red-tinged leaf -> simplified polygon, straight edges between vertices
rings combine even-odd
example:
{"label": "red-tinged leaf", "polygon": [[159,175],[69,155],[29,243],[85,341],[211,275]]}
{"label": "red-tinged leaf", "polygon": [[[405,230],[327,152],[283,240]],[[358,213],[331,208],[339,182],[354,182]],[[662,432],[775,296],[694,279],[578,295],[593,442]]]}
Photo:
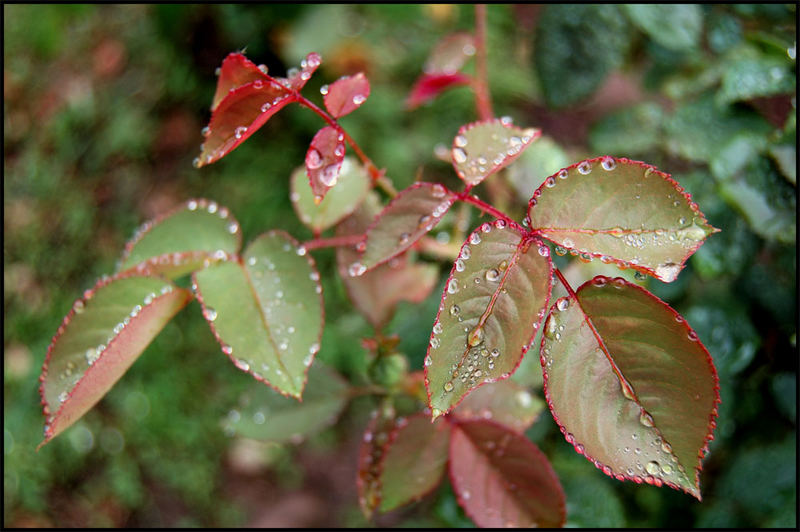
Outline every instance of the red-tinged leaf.
{"label": "red-tinged leaf", "polygon": [[487,420],[459,421],[454,424],[450,443],[449,470],[451,482],[459,503],[471,519],[480,527],[494,528],[507,527],[563,527],[566,518],[565,497],[560,483],[550,463],[537,446],[522,435],[512,431],[499,424]]}
{"label": "red-tinged leaf", "polygon": [[490,419],[521,433],[530,427],[545,407],[545,402],[532,394],[523,386],[511,380],[505,380],[492,383],[488,383],[479,387],[466,396],[453,412],[454,416],[460,420],[485,419]]}
{"label": "red-tinged leaf", "polygon": [[263,441],[298,443],[335,422],[348,400],[349,388],[346,382],[336,371],[317,360],[308,370],[308,381],[302,402],[283,396],[266,386],[251,387],[238,399],[242,410],[232,409],[222,423],[226,434]]}
{"label": "red-tinged leaf", "polygon": [[492,119],[487,121],[476,122],[463,126],[454,139],[451,153],[453,165],[459,177],[470,186],[475,186],[492,174],[510,164],[534,141],[541,135],[541,131],[533,128],[522,129],[511,124],[510,120],[498,119]]}
{"label": "red-tinged leaf", "polygon": [[431,423],[427,414],[419,413],[396,421],[382,464],[380,511],[385,512],[421,498],[430,492],[439,484],[447,464],[450,434],[450,424],[443,420]]}
{"label": "red-tinged leaf", "polygon": [[434,48],[426,62],[423,70],[427,74],[453,74],[460,70],[466,61],[474,55],[476,51],[474,37],[471,33],[459,32],[444,37]]}
{"label": "red-tinged leaf", "polygon": [[201,148],[201,155],[194,160],[194,166],[198,168],[216,161],[228,154],[261,127],[282,108],[296,99],[296,95],[273,78],[262,81],[256,80],[236,88],[229,92],[213,112],[209,125],[204,131],[206,138]]}
{"label": "red-tinged leaf", "polygon": [[321,58],[317,53],[313,52],[308,54],[301,62],[300,69],[294,68],[290,69],[286,78],[277,78],[278,81],[295,91],[300,91],[311,77],[321,63]]}
{"label": "red-tinged leaf", "polygon": [[204,263],[225,258],[229,254],[235,254],[241,246],[241,233],[239,224],[230,214],[227,208],[219,206],[216,202],[203,199],[192,199],[165,215],[143,224],[126,245],[117,271],[134,270],[141,273],[160,274],[173,279],[203,267]]}
{"label": "red-tinged leaf", "polygon": [[381,502],[381,476],[385,454],[390,441],[394,425],[395,409],[385,401],[382,405],[373,412],[362,439],[359,451],[356,482],[358,491],[359,506],[367,519],[371,519],[374,512],[379,506]]}
{"label": "red-tinged leaf", "polygon": [[358,276],[378,265],[386,262],[408,249],[418,240],[432,229],[448,211],[455,200],[455,194],[440,184],[418,182],[400,192],[378,215],[366,231],[362,256],[348,268],[349,275]]}
{"label": "red-tinged leaf", "polygon": [[248,83],[258,80],[266,82],[270,79],[266,72],[266,67],[261,67],[257,66],[240,53],[230,53],[223,61],[219,71],[219,76],[215,93],[212,101],[211,110],[214,111],[225,97],[233,90]]}
{"label": "red-tinged leaf", "polygon": [[674,282],[688,257],[703,243],[705,237],[719,230],[708,224],[705,217],[690,197],[670,176],[647,164],[622,158],[600,157],[577,163],[547,178],[531,199],[528,213],[532,229],[558,245],[608,262],[612,261],[656,277],[665,282]]}
{"label": "red-tinged leaf", "polygon": [[508,228],[501,219],[492,224],[485,223],[473,232],[462,247],[445,287],[424,363],[429,404],[434,418],[451,410],[472,390],[484,383],[507,378],[517,368],[545,314],[552,286],[552,265],[548,248],[538,239],[520,235],[515,229]]}
{"label": "red-tinged leaf", "polygon": [[[351,277],[348,272],[349,267],[359,258],[355,247],[342,247],[337,248],[336,255],[339,271],[349,297],[353,304],[374,328],[380,328],[390,320],[398,303],[404,301],[419,303],[429,295],[440,278],[437,265],[413,263],[405,255],[396,257],[385,264],[378,266],[358,277]],[[336,230],[336,236],[358,235],[363,233],[380,209],[380,204],[376,195],[371,192],[356,212],[341,223]]]}
{"label": "red-tinged leaf", "polygon": [[345,76],[330,85],[327,92],[324,97],[324,103],[327,109],[333,117],[337,118],[348,114],[362,105],[370,95],[370,85],[368,80],[363,73],[359,73],[353,76]]}
{"label": "red-tinged leaf", "polygon": [[306,168],[315,203],[320,203],[329,189],[336,185],[340,174],[345,152],[344,135],[331,126],[326,126],[317,132],[311,142],[305,158]]}
{"label": "red-tinged leaf", "polygon": [[427,102],[432,100],[446,90],[458,86],[469,85],[472,78],[466,74],[458,73],[452,74],[424,74],[418,78],[413,87],[406,102],[406,106],[410,111]]}
{"label": "red-tinged leaf", "polygon": [[344,218],[352,214],[365,198],[371,187],[371,182],[365,169],[356,159],[346,156],[343,161],[337,184],[325,196],[321,202],[315,204],[314,195],[308,185],[306,166],[298,167],[292,174],[290,180],[290,198],[298,218],[307,226],[315,231],[320,232],[336,224]]}
{"label": "red-tinged leaf", "polygon": [[299,399],[305,386],[306,373],[319,349],[324,317],[319,276],[312,258],[288,235],[280,231],[271,231],[260,236],[249,245],[239,261],[224,261],[194,273],[193,277],[199,299],[203,305],[204,315],[222,348],[238,368],[249,373],[282,393]]}
{"label": "red-tinged leaf", "polygon": [[666,304],[644,289],[618,278],[599,276],[581,286],[575,295],[559,299],[552,307],[545,328],[540,360],[544,368],[546,397],[555,418],[570,443],[605,473],[620,480],[630,480],[681,489],[700,499],[699,472],[715,422],[719,399],[717,374],[709,354],[685,320]]}
{"label": "red-tinged leaf", "polygon": [[104,396],[172,317],[191,300],[191,292],[174,286],[163,278],[121,274],[111,278],[105,277],[76,301],[52,340],[42,369],[40,390],[45,418],[44,444],[73,424]]}

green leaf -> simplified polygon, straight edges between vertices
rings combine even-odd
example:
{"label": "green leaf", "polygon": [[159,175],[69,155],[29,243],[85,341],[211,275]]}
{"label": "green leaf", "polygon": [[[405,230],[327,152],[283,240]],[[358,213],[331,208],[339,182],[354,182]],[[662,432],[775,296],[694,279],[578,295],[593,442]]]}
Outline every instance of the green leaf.
{"label": "green leaf", "polygon": [[520,201],[527,201],[548,176],[569,164],[566,152],[550,136],[541,136],[537,141],[528,147],[519,157],[518,161],[507,169],[506,176],[514,188]]}
{"label": "green leaf", "polygon": [[549,249],[537,239],[522,236],[500,219],[493,224],[485,223],[473,232],[462,247],[444,290],[425,359],[425,382],[433,418],[446,413],[461,401],[470,391],[484,383],[507,378],[519,365],[544,315],[551,291],[552,275]]}
{"label": "green leaf", "polygon": [[[490,419],[521,433],[530,427],[545,407],[544,401],[531,393],[523,386],[511,380],[506,380],[493,383],[488,383],[478,388],[466,396],[453,413],[455,417],[462,420],[477,419]],[[541,373],[540,368],[536,369]]]}
{"label": "green leaf", "polygon": [[580,162],[560,171],[547,179],[534,195],[529,205],[530,226],[543,237],[568,250],[576,250],[581,254],[599,258],[604,262],[612,261],[656,277],[665,282],[674,282],[688,257],[703,243],[706,237],[718,230],[709,225],[698,207],[675,181],[650,165],[622,158],[601,157]]}
{"label": "green leaf", "polygon": [[576,295],[559,299],[551,308],[545,327],[540,360],[545,372],[545,393],[552,412],[568,442],[608,475],[620,480],[630,480],[681,489],[700,499],[699,480],[700,462],[712,437],[719,399],[717,374],[708,352],[682,317],[660,300],[645,290],[621,279],[599,276],[581,286]]}
{"label": "green leaf", "polygon": [[541,527],[550,528],[563,526],[566,512],[564,494],[555,472],[545,456],[536,445],[523,436],[500,425],[487,420],[454,423],[451,437],[449,466],[451,481],[459,503],[471,519],[480,527]]}
{"label": "green leaf", "polygon": [[510,164],[534,141],[541,135],[541,131],[533,128],[522,129],[511,124],[511,120],[503,119],[494,119],[490,120],[471,123],[461,127],[457,135],[454,139],[451,154],[453,165],[458,176],[471,187],[477,185],[490,175]]}
{"label": "green leaf", "polygon": [[330,189],[319,204],[315,204],[314,195],[308,184],[308,179],[305,166],[299,167],[291,174],[291,201],[299,219],[312,230],[320,232],[334,225],[352,213],[363,200],[370,188],[370,180],[364,168],[353,158],[345,157],[336,186]]}
{"label": "green leaf", "polygon": [[565,107],[588,97],[598,88],[612,70],[620,66],[630,45],[631,32],[618,7],[613,5],[563,4],[552,4],[544,7],[539,18],[535,34],[534,49],[535,66],[547,105],[554,107]]}
{"label": "green leaf", "polygon": [[595,152],[622,156],[638,154],[647,152],[655,147],[661,142],[663,117],[663,111],[657,103],[645,102],[617,111],[605,116],[591,127],[589,138],[592,148]]}
{"label": "green leaf", "polygon": [[635,25],[644,32],[654,41],[668,49],[679,51],[688,50],[698,47],[703,28],[703,15],[702,6],[695,4],[627,4],[623,6],[628,16]]}
{"label": "green leaf", "polygon": [[166,215],[145,223],[136,232],[132,240],[127,243],[117,271],[124,271],[134,269],[141,273],[154,273],[161,274],[169,278],[176,278],[202,268],[205,261],[224,258],[227,254],[235,254],[241,247],[241,233],[239,224],[230,214],[227,208],[219,206],[216,202],[204,199],[192,199]]}
{"label": "green leaf", "polygon": [[306,373],[318,351],[323,324],[322,296],[318,273],[310,256],[288,235],[280,231],[271,231],[260,236],[249,245],[240,261],[221,262],[193,274],[198,296],[203,306],[205,317],[225,352],[238,368],[249,373],[282,393],[300,399],[305,385]]}
{"label": "green leaf", "polygon": [[419,413],[405,418],[399,418],[396,422],[389,439],[382,465],[381,482],[382,493],[380,511],[386,512],[422,497],[434,489],[439,483],[447,465],[451,425],[442,419],[432,423],[426,414]]}
{"label": "green leaf", "polygon": [[[358,258],[356,247],[339,246],[336,250],[336,258],[338,269],[348,295],[353,304],[372,326],[378,329],[390,321],[397,305],[401,300],[420,304],[430,293],[439,280],[439,268],[433,264],[414,263],[407,254],[395,258],[368,271],[357,277],[349,276],[348,269]],[[370,193],[357,211],[337,226],[336,236],[357,235],[363,233],[380,210],[379,199],[375,193]]]}
{"label": "green leaf", "polygon": [[[777,144],[770,147],[769,153],[776,162],[781,172],[791,184],[796,184],[797,180],[797,159],[796,154],[797,148],[795,144]],[[794,143],[797,139],[793,137]]]}
{"label": "green leaf", "polygon": [[727,103],[750,100],[756,98],[773,96],[779,94],[789,94],[795,92],[796,84],[796,75],[793,64],[785,58],[764,56],[755,58],[744,58],[729,62],[723,74],[722,85],[716,97],[719,103]]}
{"label": "green leaf", "polygon": [[265,386],[252,387],[239,399],[243,406],[241,411],[232,410],[224,420],[223,425],[226,433],[256,440],[297,443],[334,423],[347,402],[349,389],[346,382],[335,371],[318,361],[309,368],[307,385],[302,402],[283,396]]}
{"label": "green leaf", "polygon": [[364,242],[359,246],[363,252],[359,259],[348,266],[348,275],[356,277],[376,266],[386,262],[409,248],[436,225],[450,208],[456,195],[440,184],[421,182],[412,185],[399,193],[377,216],[371,225],[367,228]]}
{"label": "green leaf", "polygon": [[111,278],[105,277],[76,301],[51,342],[42,370],[40,391],[45,417],[44,444],[73,424],[99,401],[125,372],[172,317],[191,300],[191,292],[176,287],[162,278],[138,276],[131,274],[119,274]]}

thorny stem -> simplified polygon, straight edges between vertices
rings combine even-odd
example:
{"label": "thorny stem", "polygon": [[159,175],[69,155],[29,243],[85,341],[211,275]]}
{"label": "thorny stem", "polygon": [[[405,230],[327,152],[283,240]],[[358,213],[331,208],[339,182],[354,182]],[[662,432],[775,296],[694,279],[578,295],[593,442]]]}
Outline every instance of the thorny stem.
{"label": "thorny stem", "polygon": [[494,117],[491,102],[489,95],[488,80],[487,52],[486,45],[487,8],[486,4],[475,4],[475,27],[476,67],[476,75],[474,79],[474,90],[476,101],[476,106],[481,120],[488,120]]}
{"label": "thorny stem", "polygon": [[470,204],[498,219],[502,219],[510,226],[522,233],[527,234],[531,233],[528,229],[523,227],[504,213],[493,207],[493,206],[482,201],[477,196],[471,195],[466,191],[457,194],[457,199]]}
{"label": "thorny stem", "polygon": [[391,197],[397,196],[397,192],[392,184],[376,166],[372,161],[361,149],[355,141],[338,123],[334,118],[298,92],[296,93],[297,102],[313,111],[324,120],[332,127],[342,134],[346,141],[366,167],[373,181],[379,186]]}
{"label": "thorny stem", "polygon": [[364,236],[363,234],[359,234],[355,235],[351,235],[327,238],[316,238],[306,242],[302,243],[302,247],[308,250],[329,247],[336,247],[356,245],[363,240]]}

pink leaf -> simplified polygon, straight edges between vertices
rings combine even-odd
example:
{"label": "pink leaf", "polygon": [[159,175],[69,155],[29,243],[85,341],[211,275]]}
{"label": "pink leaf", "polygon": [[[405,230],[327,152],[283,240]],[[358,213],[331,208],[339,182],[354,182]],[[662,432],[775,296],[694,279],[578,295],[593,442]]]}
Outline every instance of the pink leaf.
{"label": "pink leaf", "polygon": [[406,108],[412,110],[433,99],[446,90],[457,86],[468,85],[471,81],[470,76],[460,73],[452,74],[424,74],[417,79],[406,102]]}
{"label": "pink leaf", "polygon": [[361,106],[370,95],[370,85],[368,80],[362,72],[355,75],[343,77],[331,84],[327,92],[324,97],[324,102],[326,107],[333,117],[337,118],[346,115]]}
{"label": "pink leaf", "polygon": [[329,189],[337,183],[345,153],[344,135],[331,126],[326,126],[318,131],[312,140],[305,159],[306,168],[311,188],[314,194],[314,200],[316,204],[320,203]]}
{"label": "pink leaf", "polygon": [[566,515],[564,493],[555,472],[545,456],[536,445],[523,436],[491,421],[481,420],[477,421],[462,421],[454,424],[450,441],[449,466],[451,481],[459,503],[471,519],[480,527],[563,527]]}
{"label": "pink leaf", "polygon": [[80,299],[76,301],[51,342],[42,370],[40,391],[46,421],[43,445],[73,424],[99,401],[125,372],[169,320],[191,300],[191,292],[174,286],[163,278],[136,275],[128,273],[102,279]]}
{"label": "pink leaf", "polygon": [[212,101],[211,110],[214,111],[222,101],[231,91],[239,87],[256,80],[269,81],[270,77],[266,75],[266,67],[259,67],[249,60],[242,53],[231,53],[224,59],[219,71],[219,77],[215,93]]}
{"label": "pink leaf", "polygon": [[434,48],[424,66],[424,72],[427,74],[454,74],[459,71],[466,61],[475,54],[476,50],[473,35],[465,32],[459,32],[444,37]]}
{"label": "pink leaf", "polygon": [[321,58],[317,53],[313,52],[307,55],[301,62],[300,69],[292,68],[289,72],[286,78],[277,78],[278,81],[295,91],[300,91],[311,77],[321,63]]}

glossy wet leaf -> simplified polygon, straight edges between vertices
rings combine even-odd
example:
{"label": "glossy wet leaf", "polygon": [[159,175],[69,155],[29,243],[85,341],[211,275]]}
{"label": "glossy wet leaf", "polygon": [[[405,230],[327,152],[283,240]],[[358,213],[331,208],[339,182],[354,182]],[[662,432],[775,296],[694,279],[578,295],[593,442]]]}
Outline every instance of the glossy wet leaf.
{"label": "glossy wet leaf", "polygon": [[231,410],[222,423],[227,434],[264,441],[286,442],[297,443],[334,423],[348,401],[348,387],[344,379],[332,369],[317,361],[308,371],[308,380],[302,402],[283,396],[266,386],[250,387],[240,399],[241,408]]}
{"label": "glossy wet leaf", "polygon": [[383,468],[383,462],[394,426],[395,411],[387,399],[374,411],[362,437],[359,450],[356,482],[358,493],[359,506],[367,519],[371,518],[374,512],[380,506],[382,494],[381,479]]}
{"label": "glossy wet leaf", "polygon": [[447,281],[432,332],[425,362],[426,387],[434,418],[452,409],[472,390],[483,383],[507,378],[517,368],[545,313],[551,289],[551,263],[548,248],[538,240],[525,238],[499,221],[493,224],[485,223],[471,234],[463,246]]}
{"label": "glossy wet leaf", "polygon": [[560,171],[547,179],[534,195],[529,206],[530,223],[532,228],[559,246],[606,261],[612,261],[654,276],[665,282],[674,282],[688,257],[703,243],[706,237],[717,230],[708,224],[700,209],[669,175],[641,162],[603,157],[583,161]]}
{"label": "glossy wet leaf", "polygon": [[546,457],[537,446],[522,435],[496,423],[486,420],[474,421],[462,421],[454,424],[451,437],[449,466],[451,482],[459,503],[471,519],[480,527],[541,527],[550,528],[563,526],[566,514],[564,494],[556,474]]}
{"label": "glossy wet leaf", "polygon": [[424,74],[417,79],[410,92],[409,96],[406,101],[407,108],[411,110],[415,109],[421,105],[434,99],[441,93],[448,89],[459,86],[467,85],[471,83],[471,78],[465,74],[459,73],[451,74]]}
{"label": "glossy wet leaf", "polygon": [[440,184],[421,182],[414,184],[400,192],[377,216],[366,231],[364,250],[358,261],[353,263],[351,275],[359,275],[378,265],[386,262],[409,248],[436,225],[449,209],[455,199],[455,195]]}
{"label": "glossy wet leaf", "polygon": [[534,35],[533,53],[535,66],[545,100],[550,107],[564,107],[586,99],[601,85],[611,71],[621,65],[628,50],[633,32],[617,5],[578,4],[549,4],[542,9]]}
{"label": "glossy wet leaf", "polygon": [[481,386],[469,393],[453,412],[454,417],[462,420],[479,419],[490,419],[516,431],[521,433],[531,426],[535,420],[546,406],[544,401],[527,390],[523,385],[511,380],[503,380]]}
{"label": "glossy wet leaf", "polygon": [[170,278],[175,278],[201,268],[204,262],[222,254],[235,254],[241,246],[241,233],[239,224],[230,214],[227,208],[219,206],[216,202],[204,199],[192,199],[170,213],[142,225],[126,245],[118,270],[123,271],[136,267],[144,271],[161,274]]}
{"label": "glossy wet leaf", "polygon": [[295,97],[291,91],[274,79],[265,75],[265,80],[256,80],[236,88],[229,92],[215,109],[206,130],[204,130],[205,140],[201,147],[201,154],[195,159],[194,164],[198,168],[216,161],[228,154],[267,122],[275,114],[289,103],[295,101]]}
{"label": "glossy wet leaf", "polygon": [[721,87],[716,97],[719,103],[729,103],[757,98],[774,96],[780,94],[794,94],[796,89],[796,76],[794,62],[785,57],[748,57],[729,62],[723,74]]}
{"label": "glossy wet leaf", "polygon": [[493,119],[488,121],[471,123],[462,127],[454,139],[451,154],[453,165],[459,177],[471,186],[477,185],[488,176],[510,164],[535,140],[541,135],[541,131],[533,128],[522,129],[502,120]]}
{"label": "glossy wet leaf", "polygon": [[40,392],[46,420],[44,435],[44,444],[73,424],[99,401],[125,372],[172,317],[191,300],[191,294],[186,290],[178,288],[163,278],[126,274],[102,279],[80,299],[76,301],[51,342],[42,370]]}
{"label": "glossy wet leaf", "polygon": [[313,193],[308,185],[306,166],[299,167],[292,173],[290,183],[291,191],[290,198],[298,218],[307,226],[315,231],[320,232],[334,225],[352,213],[362,202],[370,188],[370,180],[366,171],[356,159],[346,157],[344,158],[336,187],[331,188],[319,204],[315,203]]}
{"label": "glossy wet leaf", "polygon": [[425,74],[453,74],[460,70],[464,63],[472,57],[476,52],[474,36],[472,34],[464,32],[457,32],[449,35],[440,40],[431,52],[423,68]]}
{"label": "glossy wet leaf", "polygon": [[259,80],[266,82],[270,79],[266,71],[266,67],[261,68],[248,59],[242,53],[230,53],[223,61],[219,71],[219,75],[216,90],[212,101],[211,110],[214,111],[222,101],[232,90],[254,81]]}
{"label": "glossy wet leaf", "polygon": [[380,510],[385,512],[422,497],[432,491],[439,483],[447,465],[450,433],[450,425],[442,419],[432,424],[427,415],[420,413],[396,421],[383,461],[381,477],[381,499]]}
{"label": "glossy wet leaf", "polygon": [[294,91],[300,91],[312,76],[321,63],[321,57],[315,51],[307,54],[300,64],[300,68],[293,67],[289,69],[288,73],[286,78],[277,78],[279,82],[287,86]]}
{"label": "glossy wet leaf", "polygon": [[[399,301],[420,303],[431,293],[439,278],[439,268],[433,264],[414,263],[406,256],[396,257],[388,262],[378,266],[357,277],[351,277],[348,271],[353,263],[357,262],[359,254],[355,246],[341,246],[336,248],[336,258],[339,272],[348,295],[353,304],[372,326],[378,328],[389,322]],[[380,210],[380,204],[376,195],[371,193],[356,212],[341,223],[336,230],[336,236],[342,236],[363,234],[366,229]]]}
{"label": "glossy wet leaf", "polygon": [[205,317],[226,354],[238,368],[249,373],[285,395],[300,398],[305,385],[307,370],[318,350],[323,324],[322,299],[318,273],[311,258],[291,237],[280,231],[273,231],[262,235],[252,242],[241,257],[241,261],[224,261],[194,273],[194,279]]}
{"label": "glossy wet leaf", "polygon": [[324,103],[326,108],[335,119],[348,114],[362,105],[370,95],[370,85],[368,80],[364,74],[360,72],[353,76],[346,76],[339,79],[330,85],[327,92],[324,96]]}
{"label": "glossy wet leaf", "polygon": [[315,202],[321,202],[326,194],[338,181],[345,153],[344,135],[331,126],[325,126],[316,133],[311,142],[305,158],[306,170]]}
{"label": "glossy wet leaf", "polygon": [[622,7],[631,21],[654,41],[668,49],[680,51],[692,49],[698,46],[703,30],[703,8],[697,4],[627,4]]}
{"label": "glossy wet leaf", "polygon": [[717,374],[707,350],[683,318],[663,302],[645,290],[621,279],[599,276],[581,286],[575,297],[560,298],[553,306],[546,323],[540,359],[545,371],[545,391],[550,407],[568,442],[608,475],[618,479],[674,487],[700,498],[699,473],[715,423],[719,399]]}

